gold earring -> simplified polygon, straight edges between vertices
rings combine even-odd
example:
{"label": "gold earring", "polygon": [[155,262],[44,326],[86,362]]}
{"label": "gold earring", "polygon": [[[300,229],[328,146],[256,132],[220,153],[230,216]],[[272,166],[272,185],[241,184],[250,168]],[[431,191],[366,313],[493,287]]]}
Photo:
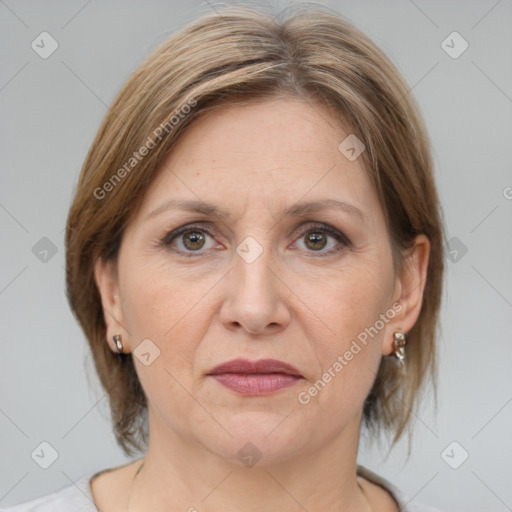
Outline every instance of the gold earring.
{"label": "gold earring", "polygon": [[121,334],[119,334],[113,336],[113,340],[119,353],[122,353],[123,351],[122,337]]}
{"label": "gold earring", "polygon": [[395,331],[393,335],[394,339],[393,342],[393,353],[398,360],[403,367],[405,364],[404,359],[405,361],[405,346],[407,342],[405,333],[401,331]]}

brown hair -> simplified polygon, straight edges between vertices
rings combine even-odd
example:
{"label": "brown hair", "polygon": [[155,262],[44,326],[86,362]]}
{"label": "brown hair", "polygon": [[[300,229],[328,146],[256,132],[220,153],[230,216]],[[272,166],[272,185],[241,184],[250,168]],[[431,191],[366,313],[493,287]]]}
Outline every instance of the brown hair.
{"label": "brown hair", "polygon": [[131,354],[113,354],[105,340],[106,330],[100,297],[94,278],[94,265],[98,258],[116,259],[124,228],[138,207],[162,162],[187,127],[200,115],[223,105],[290,95],[326,106],[367,146],[361,157],[378,194],[386,218],[396,272],[401,275],[405,253],[418,233],[423,233],[430,239],[431,247],[422,307],[418,320],[408,335],[406,374],[401,375],[391,358],[383,357],[372,389],[364,405],[364,425],[373,433],[392,432],[394,445],[410,422],[411,413],[428,375],[433,383],[435,397],[436,340],[442,289],[444,236],[441,211],[435,186],[429,140],[421,115],[408,87],[392,63],[374,43],[331,9],[318,6],[295,5],[290,15],[281,14],[276,18],[261,9],[232,7],[201,17],[182,29],[153,51],[125,83],[107,112],[83,165],[66,227],[66,277],[69,302],[87,337],[101,383],[108,394],[116,439],[127,455],[144,448],[147,437],[147,400],[137,376]]}

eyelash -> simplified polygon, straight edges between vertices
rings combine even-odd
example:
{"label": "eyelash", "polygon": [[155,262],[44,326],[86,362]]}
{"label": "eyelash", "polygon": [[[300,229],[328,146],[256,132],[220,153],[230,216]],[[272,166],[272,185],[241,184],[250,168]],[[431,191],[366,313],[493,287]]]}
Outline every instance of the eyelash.
{"label": "eyelash", "polygon": [[[324,252],[317,252],[316,257],[326,257],[339,252],[352,245],[348,238],[337,230],[325,224],[314,224],[308,224],[307,229],[302,230],[297,240],[310,233],[318,233],[327,234],[336,239],[340,243],[336,247]],[[211,226],[203,224],[194,224],[179,228],[165,235],[160,245],[168,249],[173,241],[183,234],[197,231],[206,233],[213,237],[218,234]],[[173,251],[186,258],[190,258],[197,257],[203,253],[199,251],[183,251],[173,249]],[[317,251],[309,251],[308,252],[314,253]]]}

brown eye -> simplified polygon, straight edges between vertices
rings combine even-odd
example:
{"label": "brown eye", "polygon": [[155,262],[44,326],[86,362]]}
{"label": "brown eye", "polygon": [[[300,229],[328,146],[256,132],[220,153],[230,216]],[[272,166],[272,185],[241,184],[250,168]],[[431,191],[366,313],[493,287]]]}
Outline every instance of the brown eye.
{"label": "brown eye", "polygon": [[204,235],[200,232],[196,231],[192,231],[183,234],[182,236],[183,244],[186,249],[194,251],[203,248],[205,243],[205,239]]}
{"label": "brown eye", "polygon": [[324,248],[327,244],[327,239],[326,234],[314,232],[310,232],[305,237],[305,243],[308,248],[315,250],[320,250]]}
{"label": "brown eye", "polygon": [[164,247],[175,253],[185,256],[193,257],[203,255],[215,247],[215,242],[214,238],[215,234],[211,227],[200,225],[195,226],[185,226],[169,233],[163,238],[161,242]]}
{"label": "brown eye", "polygon": [[322,257],[336,254],[346,248],[352,246],[350,241],[345,235],[334,228],[324,224],[318,225],[308,225],[309,229],[303,230],[301,235],[296,243],[296,248],[302,249],[306,256]]}

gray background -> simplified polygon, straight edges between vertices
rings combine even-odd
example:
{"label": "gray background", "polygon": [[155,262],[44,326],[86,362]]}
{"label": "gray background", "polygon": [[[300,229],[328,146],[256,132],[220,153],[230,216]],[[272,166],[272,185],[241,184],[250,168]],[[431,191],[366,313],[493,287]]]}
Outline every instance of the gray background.
{"label": "gray background", "polygon": [[[127,463],[111,432],[105,394],[98,385],[83,335],[69,311],[64,292],[63,228],[80,167],[106,109],[129,74],[154,46],[196,14],[211,7],[198,1],[22,1],[0,0],[1,103],[1,159],[0,218],[2,226],[2,264],[0,269],[1,339],[1,453],[0,504],[7,506],[68,486],[87,472]],[[445,510],[485,511],[512,511],[512,357],[512,269],[512,163],[512,1],[337,1],[329,3],[365,32],[391,57],[410,85],[424,113],[433,140],[437,179],[453,251],[448,259],[440,345],[439,409],[437,418],[429,405],[415,412],[415,440],[410,461],[405,460],[406,442],[401,442],[386,460],[378,449],[361,446],[360,463],[378,472],[417,500]],[[60,46],[48,59],[42,59],[30,46],[41,31],[48,31]],[[41,469],[30,456],[43,440],[51,444],[60,455],[48,469]],[[440,43],[455,30],[470,44],[467,50],[455,60],[446,53]],[[470,457],[456,469],[449,466],[460,464],[465,450]],[[58,251],[52,257],[51,246],[43,237],[47,237]],[[444,451],[455,440],[458,444]]]}

